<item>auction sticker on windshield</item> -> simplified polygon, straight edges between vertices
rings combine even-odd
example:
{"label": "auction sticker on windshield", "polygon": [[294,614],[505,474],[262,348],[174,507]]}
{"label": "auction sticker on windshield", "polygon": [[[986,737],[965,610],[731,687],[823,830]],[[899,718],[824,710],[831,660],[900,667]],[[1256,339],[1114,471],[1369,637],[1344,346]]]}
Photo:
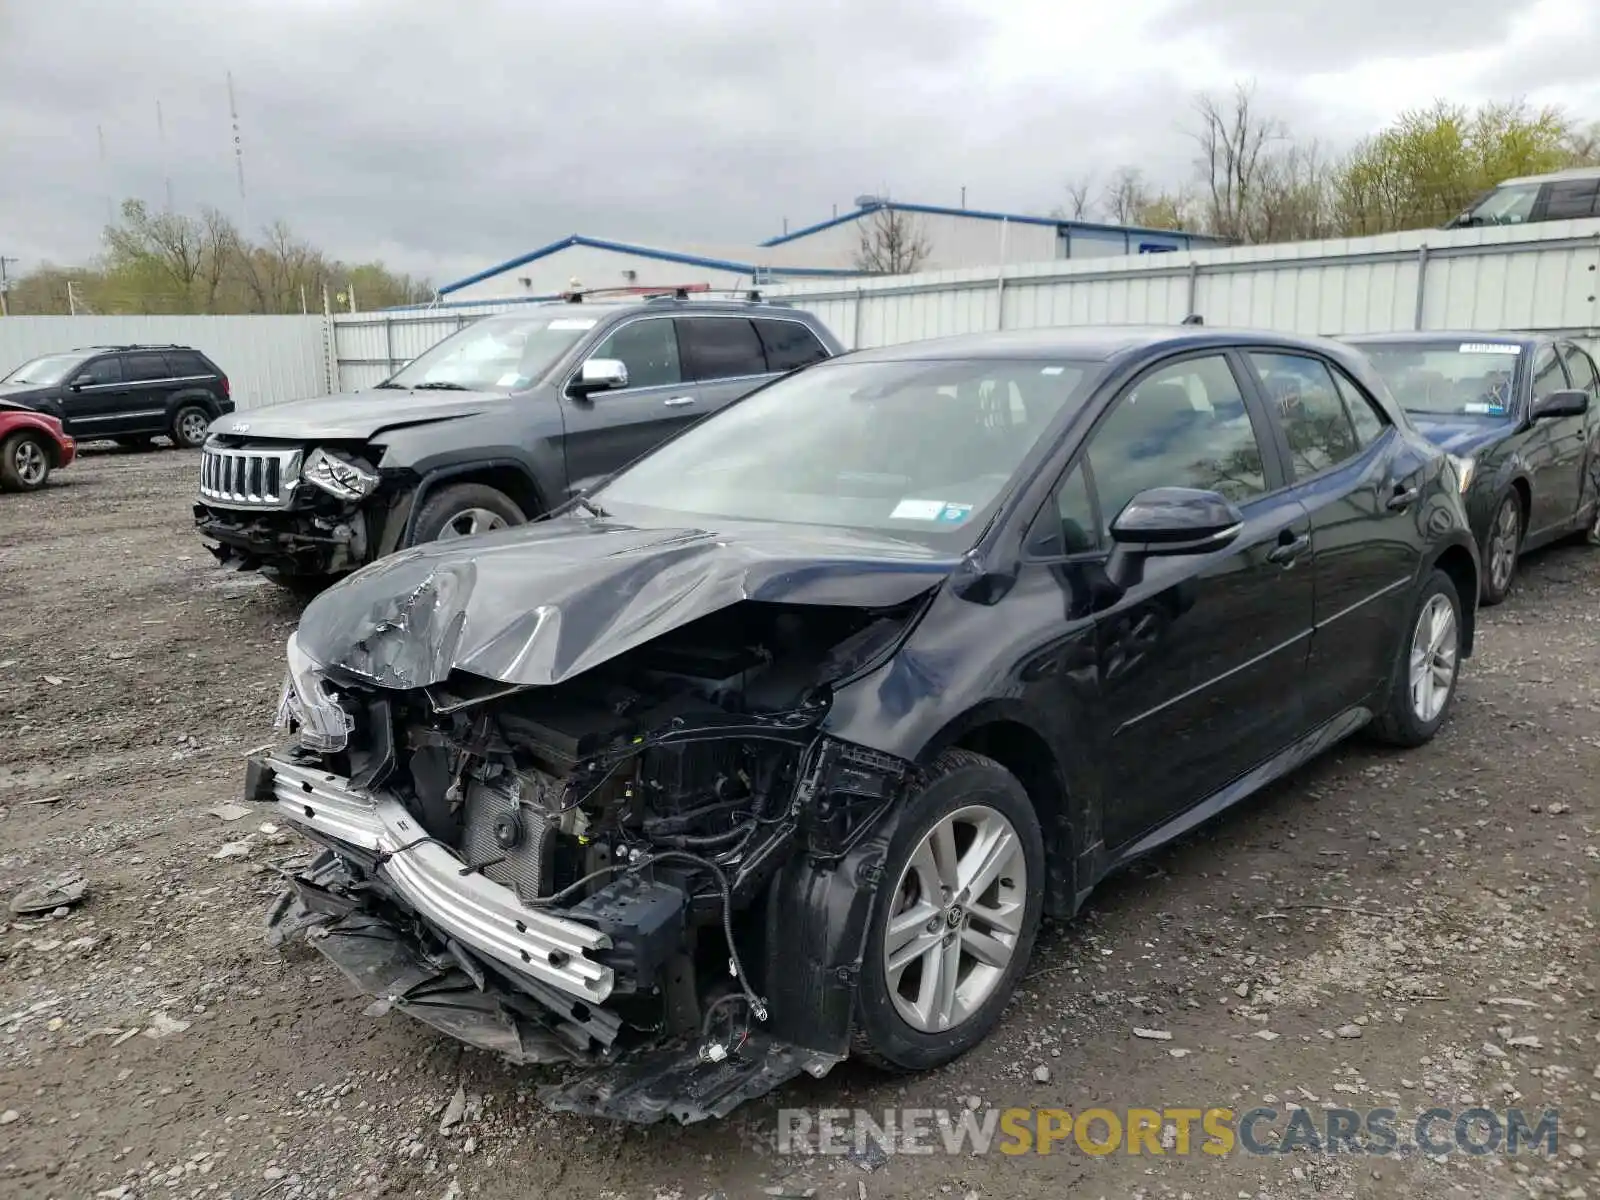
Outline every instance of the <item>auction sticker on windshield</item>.
{"label": "auction sticker on windshield", "polygon": [[930,521],[946,523],[959,523],[967,519],[972,511],[972,505],[949,503],[942,500],[908,499],[900,501],[890,515],[891,519]]}
{"label": "auction sticker on windshield", "polygon": [[1459,348],[1459,353],[1496,354],[1519,354],[1521,350],[1521,345],[1474,342],[1470,343],[1462,343]]}

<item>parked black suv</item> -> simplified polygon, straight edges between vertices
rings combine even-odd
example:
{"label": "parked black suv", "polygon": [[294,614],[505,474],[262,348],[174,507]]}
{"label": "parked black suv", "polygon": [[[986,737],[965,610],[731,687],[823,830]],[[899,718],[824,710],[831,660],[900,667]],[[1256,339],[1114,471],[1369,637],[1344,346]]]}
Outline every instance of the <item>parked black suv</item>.
{"label": "parked black suv", "polygon": [[82,348],[35,358],[0,379],[0,399],[25,405],[61,419],[67,433],[80,441],[111,440],[126,446],[147,444],[153,437],[164,436],[182,448],[202,445],[211,421],[234,411],[227,375],[200,351],[180,345],[125,345]]}
{"label": "parked black suv", "polygon": [[841,352],[841,344],[815,316],[758,298],[704,301],[671,294],[628,303],[552,302],[485,317],[438,344],[370,391],[280,404],[216,422],[205,448],[195,522],[219,559],[246,569],[266,568],[280,583],[310,590],[399,548],[516,525],[549,512],[706,414],[790,371]]}

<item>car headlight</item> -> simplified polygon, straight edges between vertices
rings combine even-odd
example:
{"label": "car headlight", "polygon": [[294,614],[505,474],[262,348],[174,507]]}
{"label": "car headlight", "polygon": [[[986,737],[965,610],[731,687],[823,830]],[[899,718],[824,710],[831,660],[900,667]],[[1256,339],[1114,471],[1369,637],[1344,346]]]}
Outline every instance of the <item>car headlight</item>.
{"label": "car headlight", "polygon": [[1476,464],[1474,458],[1447,454],[1446,456],[1455,472],[1458,482],[1460,494],[1465,495],[1468,489],[1474,474]]}
{"label": "car headlight", "polygon": [[345,749],[354,726],[353,719],[330,690],[318,666],[298,645],[297,635],[291,635],[287,643],[288,668],[273,728],[297,733],[299,744],[310,751],[332,753]]}
{"label": "car headlight", "polygon": [[336,497],[351,501],[363,499],[375,490],[380,480],[379,475],[356,462],[335,452],[317,448],[306,458],[301,475],[303,481],[318,487]]}

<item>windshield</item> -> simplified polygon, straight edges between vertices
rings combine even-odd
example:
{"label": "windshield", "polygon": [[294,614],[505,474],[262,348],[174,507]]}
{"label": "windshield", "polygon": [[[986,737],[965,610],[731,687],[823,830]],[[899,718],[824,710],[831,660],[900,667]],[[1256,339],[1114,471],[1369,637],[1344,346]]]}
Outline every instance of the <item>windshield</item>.
{"label": "windshield", "polygon": [[456,333],[410,362],[381,386],[405,388],[439,388],[480,391],[512,391],[527,387],[599,322],[594,316],[554,315],[547,308],[535,315],[531,313],[487,317]]}
{"label": "windshield", "polygon": [[606,512],[632,506],[697,522],[705,517],[830,526],[885,532],[942,547],[966,546],[1000,500],[1019,464],[1062,414],[1081,406],[1099,364],[1035,361],[906,361],[821,364],[777,382],[685,432],[620,474],[594,497]]}
{"label": "windshield", "polygon": [[1402,407],[1411,414],[1462,415],[1508,419],[1514,415],[1514,382],[1521,346],[1495,342],[1469,343],[1452,342],[1429,344],[1354,344],[1366,354]]}
{"label": "windshield", "polygon": [[49,386],[62,382],[72,370],[83,362],[87,356],[82,354],[62,354],[40,357],[25,363],[0,380],[4,384]]}
{"label": "windshield", "polygon": [[1516,224],[1526,222],[1531,215],[1540,187],[1537,183],[1497,188],[1470,210],[1469,219],[1472,225]]}

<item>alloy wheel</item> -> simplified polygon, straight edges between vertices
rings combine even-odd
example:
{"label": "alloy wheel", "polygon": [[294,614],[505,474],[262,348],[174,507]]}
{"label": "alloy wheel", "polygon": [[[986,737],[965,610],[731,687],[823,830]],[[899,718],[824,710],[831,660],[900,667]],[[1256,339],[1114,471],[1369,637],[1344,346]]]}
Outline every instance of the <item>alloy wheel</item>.
{"label": "alloy wheel", "polygon": [[897,881],[884,935],[884,972],[890,997],[899,1016],[920,1033],[940,1033],[959,1025],[979,1010],[995,991],[1016,951],[1026,912],[1027,868],[1022,842],[1009,819],[987,805],[970,805],[943,816],[921,839]]}
{"label": "alloy wheel", "polygon": [[1411,649],[1409,676],[1411,700],[1415,716],[1425,725],[1438,717],[1449,697],[1456,673],[1458,653],[1457,619],[1454,607],[1445,595],[1435,594],[1429,598],[1418,617]]}
{"label": "alloy wheel", "polygon": [[26,486],[33,487],[42,483],[48,473],[48,461],[43,449],[37,442],[26,437],[17,442],[13,454],[13,464],[20,479]]}
{"label": "alloy wheel", "polygon": [[179,422],[179,436],[188,445],[197,445],[204,440],[209,426],[207,418],[201,413],[191,410],[182,415]]}
{"label": "alloy wheel", "polygon": [[446,521],[438,536],[438,540],[442,540],[471,536],[508,527],[508,523],[503,516],[490,510],[476,507],[463,510]]}
{"label": "alloy wheel", "polygon": [[1501,506],[1490,534],[1488,553],[1491,585],[1496,593],[1505,589],[1509,582],[1515,565],[1520,539],[1520,516],[1518,506],[1514,500],[1508,499]]}

